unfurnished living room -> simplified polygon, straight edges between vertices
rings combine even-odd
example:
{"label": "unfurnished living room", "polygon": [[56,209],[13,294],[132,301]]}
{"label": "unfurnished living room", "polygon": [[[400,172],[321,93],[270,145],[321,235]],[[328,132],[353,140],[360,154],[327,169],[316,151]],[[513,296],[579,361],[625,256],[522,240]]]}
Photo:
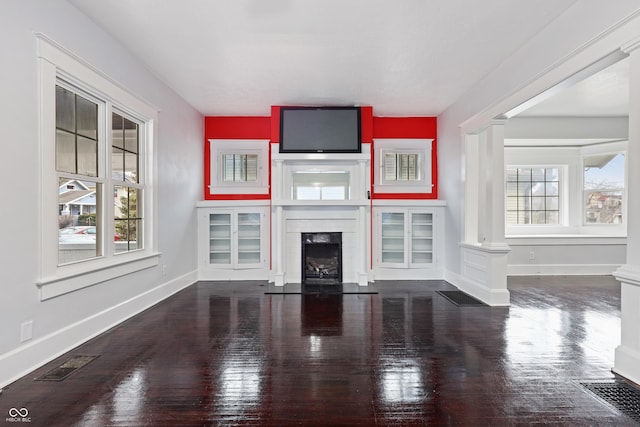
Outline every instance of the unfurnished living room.
{"label": "unfurnished living room", "polygon": [[303,0],[3,0],[0,4],[0,30],[6,83],[0,105],[5,133],[2,269],[0,308],[0,424],[46,426],[192,426],[627,425],[640,424],[640,6],[637,1],[557,0],[536,1]]}

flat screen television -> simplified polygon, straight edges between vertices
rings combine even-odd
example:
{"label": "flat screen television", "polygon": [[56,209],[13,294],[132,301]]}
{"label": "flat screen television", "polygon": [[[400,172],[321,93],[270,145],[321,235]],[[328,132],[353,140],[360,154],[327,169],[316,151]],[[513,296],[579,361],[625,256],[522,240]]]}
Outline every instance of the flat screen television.
{"label": "flat screen television", "polygon": [[359,107],[280,107],[280,137],[279,152],[284,153],[361,153],[361,116]]}

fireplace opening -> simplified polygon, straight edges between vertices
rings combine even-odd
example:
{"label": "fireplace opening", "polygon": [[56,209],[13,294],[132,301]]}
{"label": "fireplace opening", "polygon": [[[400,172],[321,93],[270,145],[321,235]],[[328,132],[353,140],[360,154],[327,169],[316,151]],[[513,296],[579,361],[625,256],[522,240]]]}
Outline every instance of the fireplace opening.
{"label": "fireplace opening", "polygon": [[301,233],[301,239],[302,261],[302,284],[311,285],[342,284],[342,232],[331,232],[329,233]]}

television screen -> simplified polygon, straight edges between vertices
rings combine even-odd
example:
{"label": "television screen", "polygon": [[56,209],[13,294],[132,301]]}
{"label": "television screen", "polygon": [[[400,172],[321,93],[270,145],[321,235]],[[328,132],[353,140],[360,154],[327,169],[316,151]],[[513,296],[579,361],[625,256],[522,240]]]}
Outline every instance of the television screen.
{"label": "television screen", "polygon": [[280,107],[280,153],[361,153],[360,107]]}

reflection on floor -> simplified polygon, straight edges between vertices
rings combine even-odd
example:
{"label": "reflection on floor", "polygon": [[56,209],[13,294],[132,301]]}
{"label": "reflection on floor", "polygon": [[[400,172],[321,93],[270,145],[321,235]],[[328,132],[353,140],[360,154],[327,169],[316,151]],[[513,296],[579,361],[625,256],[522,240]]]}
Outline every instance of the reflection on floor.
{"label": "reflection on floor", "polygon": [[[456,289],[443,281],[401,282],[376,282],[377,294],[265,294],[265,283],[226,283],[202,282],[191,287],[43,367],[6,388],[0,398],[0,409],[27,408],[32,425],[135,426],[222,425],[306,426],[441,425],[635,425],[631,419],[584,390],[581,381],[612,381],[613,354],[620,339],[620,287],[612,277],[510,278],[511,307],[456,306],[435,291]],[[32,380],[76,354],[89,354],[101,356],[59,383]]]}

